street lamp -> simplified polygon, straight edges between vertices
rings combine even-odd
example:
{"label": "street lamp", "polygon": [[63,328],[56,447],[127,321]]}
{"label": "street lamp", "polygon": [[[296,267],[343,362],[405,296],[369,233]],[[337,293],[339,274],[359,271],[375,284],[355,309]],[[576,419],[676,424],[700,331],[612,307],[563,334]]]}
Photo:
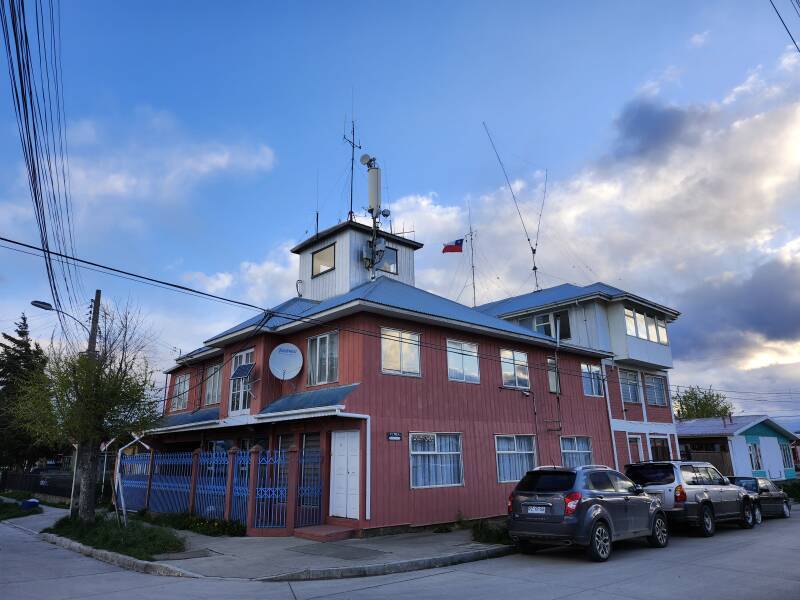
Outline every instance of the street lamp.
{"label": "street lamp", "polygon": [[71,318],[76,322],[90,335],[90,331],[85,324],[72,315],[63,311],[57,309],[52,306],[49,302],[37,300],[30,301],[32,306],[48,311],[53,311]]}

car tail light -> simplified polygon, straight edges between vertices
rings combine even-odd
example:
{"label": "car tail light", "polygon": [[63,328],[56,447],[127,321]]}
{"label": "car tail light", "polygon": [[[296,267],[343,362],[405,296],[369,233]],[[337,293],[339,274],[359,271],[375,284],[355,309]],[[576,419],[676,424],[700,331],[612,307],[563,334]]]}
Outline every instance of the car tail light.
{"label": "car tail light", "polygon": [[567,495],[564,500],[565,502],[565,516],[568,516],[574,514],[581,499],[581,492],[574,492]]}
{"label": "car tail light", "polygon": [[513,494],[512,494],[508,496],[507,505],[507,510],[510,515],[512,513],[513,499]]}
{"label": "car tail light", "polygon": [[687,496],[683,486],[679,484],[675,487],[674,494],[674,498],[675,502],[684,502],[687,500]]}

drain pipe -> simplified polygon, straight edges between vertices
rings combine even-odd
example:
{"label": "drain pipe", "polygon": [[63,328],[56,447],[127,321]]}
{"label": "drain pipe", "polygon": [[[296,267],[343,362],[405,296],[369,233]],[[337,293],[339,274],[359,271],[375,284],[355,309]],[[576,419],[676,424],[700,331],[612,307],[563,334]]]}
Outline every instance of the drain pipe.
{"label": "drain pipe", "polygon": [[336,416],[365,420],[366,424],[366,479],[365,518],[368,522],[371,518],[371,424],[370,415],[364,414],[339,412]]}

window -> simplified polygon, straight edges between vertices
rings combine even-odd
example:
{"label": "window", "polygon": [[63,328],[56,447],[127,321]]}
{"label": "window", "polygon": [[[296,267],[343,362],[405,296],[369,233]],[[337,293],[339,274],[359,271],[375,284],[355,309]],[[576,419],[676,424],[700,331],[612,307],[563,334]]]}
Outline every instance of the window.
{"label": "window", "polygon": [[563,310],[553,314],[553,325],[558,331],[560,340],[568,340],[571,336],[569,314],[567,310]]}
{"label": "window", "polygon": [[561,444],[562,462],[564,466],[571,467],[576,467],[584,465],[592,464],[591,438],[587,437],[561,437]]}
{"label": "window", "polygon": [[528,364],[527,359],[527,354],[523,352],[500,349],[501,361],[501,369],[503,386],[508,387],[524,389],[529,389],[530,385]]}
{"label": "window", "polygon": [[573,487],[577,475],[571,471],[555,471],[547,470],[545,471],[533,471],[526,473],[515,489],[522,492],[561,492],[569,490]]}
{"label": "window", "polygon": [[382,371],[385,373],[420,376],[420,334],[407,332],[388,328],[381,328],[381,347]]}
{"label": "window", "polygon": [[658,334],[658,340],[661,344],[665,344],[665,345],[669,343],[665,321],[660,319],[656,319]]}
{"label": "window", "polygon": [[534,435],[495,435],[498,482],[518,482],[525,474],[536,466],[534,440]]}
{"label": "window", "polygon": [[594,471],[589,476],[589,484],[594,491],[603,491],[612,492],[616,491],[608,472],[604,471]]}
{"label": "window", "polygon": [[335,267],[335,243],[311,253],[312,255],[312,278],[323,274],[334,269]]}
{"label": "window", "polygon": [[644,375],[645,385],[645,396],[649,405],[662,406],[667,406],[667,400],[665,379],[663,377],[650,375]]}
{"label": "window", "polygon": [[624,402],[629,403],[640,403],[639,382],[638,372],[619,369],[619,376],[621,391],[621,395]]}
{"label": "window", "polygon": [[218,364],[210,367],[206,376],[204,400],[204,405],[214,405],[220,403],[221,391],[221,378],[222,364]]}
{"label": "window", "polygon": [[603,379],[600,365],[582,363],[581,366],[583,389],[585,395],[590,396],[603,396]]}
{"label": "window", "polygon": [[634,311],[626,308],[624,311],[625,312],[626,330],[627,335],[632,336],[636,336],[636,320]]}
{"label": "window", "polygon": [[550,314],[543,315],[538,315],[534,317],[533,327],[534,331],[550,337],[552,337],[552,331],[550,319]]}
{"label": "window", "polygon": [[751,466],[751,469],[755,471],[763,469],[763,465],[761,456],[760,447],[758,443],[748,443],[748,448]]}
{"label": "window", "polygon": [[647,335],[648,339],[652,341],[658,341],[656,322],[655,318],[646,314]]}
{"label": "window", "polygon": [[188,404],[188,398],[190,375],[186,373],[178,376],[175,381],[171,405],[171,411],[178,411],[186,409]]}
{"label": "window", "polygon": [[394,248],[386,247],[382,258],[378,265],[378,270],[393,274],[398,274],[398,251]]}
{"label": "window", "polygon": [[713,485],[722,485],[724,481],[724,478],[718,470],[712,467],[696,467],[697,470],[703,472],[707,475],[709,482]]}
{"label": "window", "polygon": [[647,339],[646,319],[644,314],[637,312],[635,313],[637,330],[638,337],[643,339]]}
{"label": "window", "polygon": [[471,383],[480,383],[479,366],[476,344],[451,340],[447,340],[447,351],[448,379],[455,381],[461,381]]}
{"label": "window", "polygon": [[650,443],[651,459],[655,461],[666,461],[671,460],[671,456],[668,438],[656,437],[651,437]]}
{"label": "window", "polygon": [[634,489],[636,484],[627,477],[615,472],[608,472],[608,475],[614,484],[617,492],[628,494],[634,494]]}
{"label": "window", "polygon": [[[662,485],[670,484],[675,482],[675,473],[671,464],[659,464],[643,463],[626,467],[625,472],[634,482],[644,486],[653,484]],[[694,473],[692,470],[692,478]]]}
{"label": "window", "polygon": [[560,381],[557,361],[555,357],[548,357],[547,360],[548,382],[549,390],[552,393],[560,393]]}
{"label": "window", "polygon": [[334,382],[338,380],[338,332],[331,332],[319,336],[313,337],[308,339],[308,350],[307,354],[308,366],[308,385],[316,385]]}
{"label": "window", "polygon": [[412,488],[455,486],[463,485],[463,475],[461,449],[461,433],[412,433],[410,437],[411,471],[411,484]]}
{"label": "window", "polygon": [[782,442],[780,445],[784,468],[789,469],[793,468],[794,464],[790,446]]}
{"label": "window", "polygon": [[551,337],[555,336],[556,328],[559,332],[559,339],[565,340],[570,338],[571,334],[568,309],[559,312],[536,315],[533,317],[526,317],[518,320],[519,325],[533,330],[538,333]]}
{"label": "window", "polygon": [[[230,403],[229,414],[236,414],[248,412],[250,407],[250,396],[252,377],[251,376],[251,370],[246,377],[231,378]],[[243,365],[252,365],[254,362],[254,349],[249,349],[234,355],[232,362],[232,374],[235,374],[237,369]]]}

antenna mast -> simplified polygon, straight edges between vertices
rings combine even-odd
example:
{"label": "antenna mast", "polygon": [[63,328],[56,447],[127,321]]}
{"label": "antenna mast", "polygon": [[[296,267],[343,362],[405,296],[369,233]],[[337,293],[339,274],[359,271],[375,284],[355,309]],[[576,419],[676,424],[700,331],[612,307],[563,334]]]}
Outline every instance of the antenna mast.
{"label": "antenna mast", "polygon": [[348,220],[350,221],[354,220],[353,203],[354,173],[355,148],[362,149],[361,145],[356,143],[355,138],[355,128],[354,119],[351,122],[351,136],[349,139],[346,134],[343,137],[344,141],[348,143],[351,147],[351,156],[350,191],[350,206],[348,214]]}
{"label": "antenna mast", "polygon": [[473,308],[476,307],[476,291],[475,276],[474,253],[474,232],[472,227],[471,214],[471,208],[468,202],[469,233],[468,235],[470,243],[470,258],[472,282],[473,300]]}

